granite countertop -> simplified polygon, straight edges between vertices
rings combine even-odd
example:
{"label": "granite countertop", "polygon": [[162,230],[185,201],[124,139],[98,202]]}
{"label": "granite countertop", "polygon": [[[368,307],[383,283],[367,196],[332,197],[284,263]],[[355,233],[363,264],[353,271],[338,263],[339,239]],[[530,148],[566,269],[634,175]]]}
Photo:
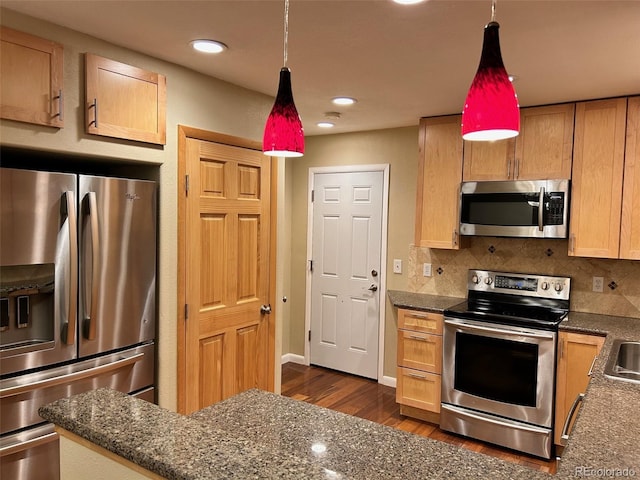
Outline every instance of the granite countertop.
{"label": "granite countertop", "polygon": [[[188,416],[184,416],[110,389],[101,389],[56,401],[38,410],[43,418],[167,479],[224,479],[228,478],[285,479],[461,479],[474,478],[511,479],[551,479],[550,475],[452,445],[415,435],[365,420],[260,390],[250,390]],[[558,469],[557,478],[574,478],[578,476],[613,476],[616,471],[640,474],[640,423],[637,417],[640,407],[640,385],[607,379],[602,372],[614,337],[640,341],[640,320],[572,312],[561,326],[563,330],[608,335],[601,354],[594,367],[594,373]],[[450,297],[430,296],[436,299],[436,306],[422,304],[424,309],[437,311]]]}
{"label": "granite countertop", "polygon": [[111,389],[101,389],[54,402],[40,409],[41,416],[59,426],[168,479],[364,479],[465,479],[469,478],[524,479],[549,478],[546,474],[452,445],[398,430],[359,418],[260,390],[250,390],[186,417]]}
{"label": "granite countertop", "polygon": [[394,290],[388,290],[387,295],[392,304],[396,307],[435,312],[440,313],[453,306],[466,300],[465,298],[426,294]]}
{"label": "granite countertop", "polygon": [[[640,411],[640,384],[610,379],[604,375],[604,369],[614,340],[618,338],[640,342],[640,319],[574,312],[570,312],[569,317],[559,325],[561,330],[581,333],[606,335],[606,340],[595,364],[588,388],[558,468],[558,475],[566,477],[586,476],[591,472],[590,476],[596,476],[598,469],[609,469],[609,474],[597,474],[601,477],[622,476],[614,474],[617,468],[621,472],[634,470],[635,475],[640,475],[640,421],[638,415]],[[597,469],[595,473],[584,469]]]}

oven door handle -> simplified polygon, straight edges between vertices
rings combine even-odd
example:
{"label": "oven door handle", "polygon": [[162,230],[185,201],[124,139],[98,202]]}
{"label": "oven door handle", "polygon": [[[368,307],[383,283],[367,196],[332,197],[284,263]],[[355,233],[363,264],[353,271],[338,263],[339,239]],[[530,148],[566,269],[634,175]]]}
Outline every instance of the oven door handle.
{"label": "oven door handle", "polygon": [[548,429],[531,425],[524,424],[520,422],[516,422],[505,419],[502,420],[499,418],[484,414],[480,412],[475,412],[452,405],[446,404],[442,404],[441,408],[445,410],[449,410],[460,415],[468,417],[472,419],[478,420],[500,426],[505,427],[513,427],[523,431],[544,435],[548,433]]}
{"label": "oven door handle", "polygon": [[457,326],[466,329],[505,335],[517,335],[526,337],[546,339],[553,339],[554,337],[553,333],[534,332],[530,330],[510,329],[503,329],[478,325],[472,324],[460,320],[445,318],[445,324]]}

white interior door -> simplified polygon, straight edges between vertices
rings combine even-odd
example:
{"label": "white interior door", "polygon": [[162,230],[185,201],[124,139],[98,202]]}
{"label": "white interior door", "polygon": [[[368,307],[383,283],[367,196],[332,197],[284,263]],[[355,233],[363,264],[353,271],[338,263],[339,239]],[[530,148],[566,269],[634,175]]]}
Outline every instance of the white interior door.
{"label": "white interior door", "polygon": [[380,170],[337,173],[314,173],[310,327],[310,363],[317,365],[376,379],[378,370],[378,342],[380,315],[380,280],[384,173]]}

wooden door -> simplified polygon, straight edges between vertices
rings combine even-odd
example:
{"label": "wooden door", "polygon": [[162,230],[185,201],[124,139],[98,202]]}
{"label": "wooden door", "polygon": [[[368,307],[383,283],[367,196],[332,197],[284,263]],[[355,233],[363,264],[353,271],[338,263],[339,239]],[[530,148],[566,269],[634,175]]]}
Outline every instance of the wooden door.
{"label": "wooden door", "polygon": [[481,141],[464,141],[464,152],[463,181],[478,181],[501,180],[513,179],[514,170],[515,146],[516,139],[513,138],[509,139],[489,142]]}
{"label": "wooden door", "polygon": [[640,259],[640,97],[633,97],[628,99],[624,177],[620,248],[620,258],[638,260]]}
{"label": "wooden door", "polygon": [[561,436],[564,423],[573,402],[578,394],[585,392],[590,379],[589,373],[595,357],[599,354],[606,337],[566,332],[560,332],[558,342],[558,355],[556,385],[556,406],[554,438],[556,444],[561,444]]}
{"label": "wooden door", "polygon": [[384,172],[379,170],[333,173],[315,173],[313,181],[314,196],[313,207],[311,305],[310,362],[314,364],[374,379],[378,378],[378,347],[380,312],[380,290]]}
{"label": "wooden door", "polygon": [[179,245],[180,255],[179,312],[182,322],[179,332],[178,408],[181,413],[189,413],[251,388],[273,389],[274,348],[273,339],[273,315],[264,312],[261,307],[270,305],[270,273],[272,269],[271,218],[271,158],[263,155],[258,145],[238,139],[220,136],[223,141],[234,141],[234,145],[200,139],[181,135],[179,173],[184,172],[185,190],[180,193]]}
{"label": "wooden door", "polygon": [[516,139],[516,158],[513,179],[521,180],[570,179],[573,149],[573,137],[575,104],[556,105],[521,109],[521,128],[520,133]]}
{"label": "wooden door", "polygon": [[569,246],[569,256],[576,256],[610,258],[618,258],[619,250],[626,116],[627,99],[621,98],[578,103],[576,109],[570,221]]}
{"label": "wooden door", "polygon": [[461,116],[453,116],[421,119],[419,134],[419,165],[416,204],[415,245],[423,247],[451,249],[459,249],[459,201],[460,183],[462,179],[462,158],[463,142],[460,133]]}

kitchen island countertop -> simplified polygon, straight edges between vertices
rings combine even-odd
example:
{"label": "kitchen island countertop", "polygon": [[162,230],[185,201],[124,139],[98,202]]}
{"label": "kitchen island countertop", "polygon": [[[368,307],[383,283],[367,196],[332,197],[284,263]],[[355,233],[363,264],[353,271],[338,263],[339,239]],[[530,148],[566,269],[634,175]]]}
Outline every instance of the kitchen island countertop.
{"label": "kitchen island countertop", "polygon": [[[514,479],[553,478],[546,474],[459,447],[415,435],[303,402],[258,390],[249,390],[188,416],[181,415],[110,389],[102,389],[57,401],[39,409],[43,418],[160,476],[171,479],[221,478],[364,479],[462,479],[471,478]],[[555,478],[572,478],[618,472],[640,474],[640,423],[636,417],[640,407],[640,385],[607,379],[602,372],[614,337],[640,341],[640,319],[634,319],[572,312],[561,326],[562,330],[608,335],[602,352],[594,367],[594,373]]]}
{"label": "kitchen island countertop", "polygon": [[521,466],[445,443],[398,430],[359,418],[260,390],[249,390],[188,416],[180,415],[110,389],[101,389],[60,400],[39,409],[43,418],[158,475],[170,479],[367,479],[461,479],[490,477],[494,479],[535,479],[549,476]]}

